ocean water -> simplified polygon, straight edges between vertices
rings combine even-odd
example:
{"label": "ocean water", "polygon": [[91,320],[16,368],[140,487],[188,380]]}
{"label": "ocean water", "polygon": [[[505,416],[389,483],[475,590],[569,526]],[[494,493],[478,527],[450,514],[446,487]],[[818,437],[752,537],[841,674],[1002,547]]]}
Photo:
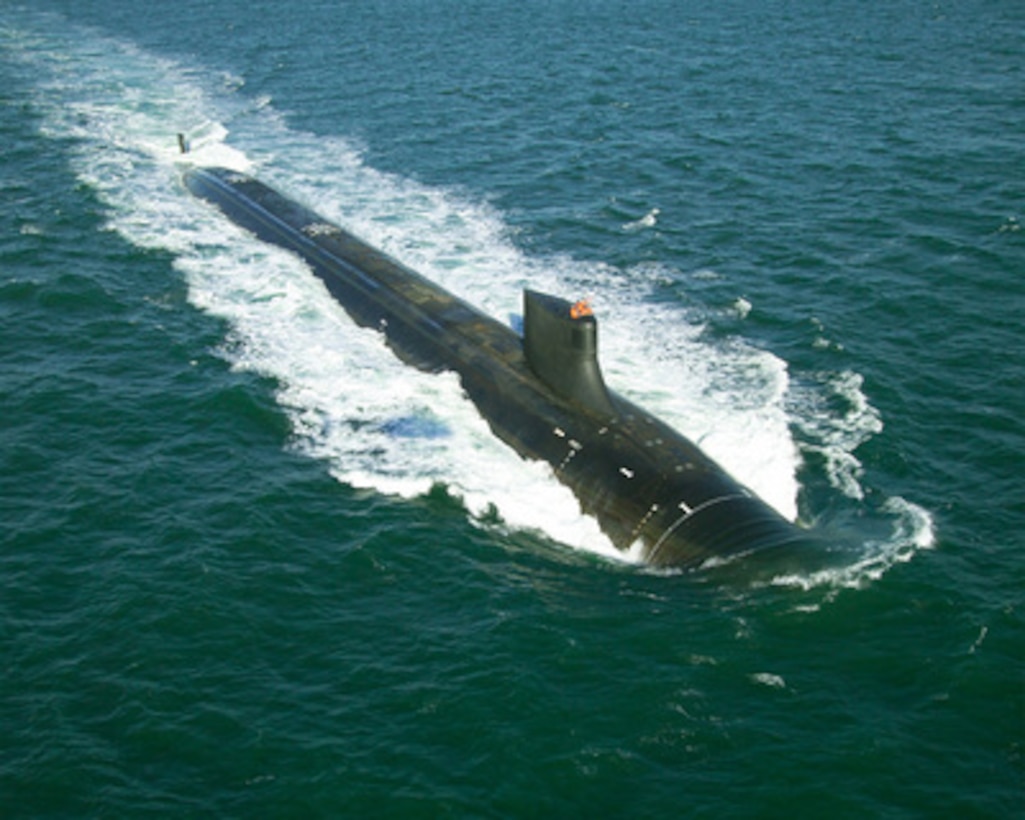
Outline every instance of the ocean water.
{"label": "ocean water", "polygon": [[[654,0],[302,3],[42,1],[0,8],[0,816],[373,816],[1018,817],[1025,807],[1025,373],[1021,313],[1025,301],[1025,10],[1015,3],[671,3]],[[248,236],[184,190],[179,175],[190,162],[237,166],[296,197],[503,320],[515,319],[523,286],[590,299],[602,325],[602,367],[611,386],[670,421],[782,512],[819,532],[829,559],[814,567],[706,567],[689,573],[655,572],[616,552],[543,466],[524,462],[493,437],[450,375],[425,375],[398,364],[375,333],[355,327],[297,259]]]}

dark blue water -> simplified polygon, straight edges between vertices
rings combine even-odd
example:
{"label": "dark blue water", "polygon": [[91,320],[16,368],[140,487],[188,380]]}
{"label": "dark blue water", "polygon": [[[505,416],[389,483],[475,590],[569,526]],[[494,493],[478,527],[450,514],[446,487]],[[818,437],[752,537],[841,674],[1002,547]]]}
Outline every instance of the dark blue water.
{"label": "dark blue water", "polygon": [[[95,815],[1016,817],[1024,804],[1025,676],[1022,308],[1025,304],[1025,12],[1014,4],[682,3],[269,3],[83,4],[48,0],[0,10],[0,651],[0,816]],[[179,175],[188,162],[235,165],[286,191],[504,320],[518,311],[522,286],[591,299],[602,325],[603,367],[611,385],[669,420],[783,512],[822,533],[829,560],[814,567],[730,567],[661,575],[617,555],[562,487],[495,440],[451,377],[420,374],[395,362],[376,334],[355,328],[299,261],[244,234],[183,190]],[[194,150],[178,155],[179,131]]]}

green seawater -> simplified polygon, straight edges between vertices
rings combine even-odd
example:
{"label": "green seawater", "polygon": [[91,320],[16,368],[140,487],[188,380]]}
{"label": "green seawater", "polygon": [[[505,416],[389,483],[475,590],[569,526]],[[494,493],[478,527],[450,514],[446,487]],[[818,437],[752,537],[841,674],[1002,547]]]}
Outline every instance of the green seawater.
{"label": "green seawater", "polygon": [[[1025,482],[1025,368],[1022,364],[1025,16],[1014,4],[899,2],[880,9],[845,3],[493,2],[261,3],[41,3],[0,5],[0,802],[0,816],[705,817],[1020,817],[1025,803]],[[609,556],[551,481],[492,441],[452,383],[396,364],[377,336],[356,331],[296,261],[241,234],[181,189],[175,133],[187,133],[198,157],[240,163],[504,318],[526,284],[589,294],[603,322],[605,372],[826,536],[827,568],[731,566],[667,575]]]}

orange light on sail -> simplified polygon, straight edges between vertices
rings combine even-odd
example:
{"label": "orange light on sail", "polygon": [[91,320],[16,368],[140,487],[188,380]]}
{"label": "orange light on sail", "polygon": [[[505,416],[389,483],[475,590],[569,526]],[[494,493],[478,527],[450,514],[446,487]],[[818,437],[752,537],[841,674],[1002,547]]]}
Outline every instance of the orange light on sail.
{"label": "orange light on sail", "polygon": [[588,299],[581,299],[574,304],[570,309],[570,315],[572,319],[579,319],[588,316],[592,316],[593,312]]}

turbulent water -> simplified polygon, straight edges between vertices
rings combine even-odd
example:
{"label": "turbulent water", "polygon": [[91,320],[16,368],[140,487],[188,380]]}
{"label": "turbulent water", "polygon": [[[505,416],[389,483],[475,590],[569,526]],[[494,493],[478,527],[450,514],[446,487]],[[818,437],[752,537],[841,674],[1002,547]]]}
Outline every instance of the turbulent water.
{"label": "turbulent water", "polygon": [[[1014,3],[790,3],[550,2],[179,3],[0,4],[0,649],[0,815],[1017,817],[1025,804],[1025,478],[1025,373],[1020,312],[1025,305],[1025,12]],[[377,333],[356,327],[297,257],[257,241],[185,191],[179,177],[190,163],[236,166],[276,186],[504,321],[516,323],[523,286],[590,300],[602,326],[602,364],[610,386],[669,421],[787,516],[817,531],[825,555],[813,565],[745,565],[656,573],[616,551],[544,465],[524,462],[491,434],[451,374],[425,375],[398,363]]]}

